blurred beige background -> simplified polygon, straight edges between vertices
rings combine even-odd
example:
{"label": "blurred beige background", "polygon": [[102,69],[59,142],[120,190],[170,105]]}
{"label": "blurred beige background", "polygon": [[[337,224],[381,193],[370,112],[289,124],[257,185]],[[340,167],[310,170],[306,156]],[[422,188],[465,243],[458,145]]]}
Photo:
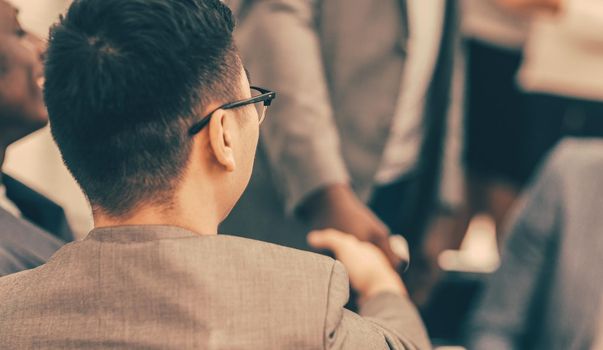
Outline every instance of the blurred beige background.
{"label": "blurred beige background", "polygon": [[[4,170],[47,196],[61,205],[66,209],[69,220],[78,237],[85,235],[91,226],[91,218],[89,208],[83,195],[63,164],[58,151],[53,141],[48,128],[46,128],[9,147]],[[50,25],[57,20],[59,15],[67,8],[69,0],[8,0],[20,9],[20,20],[24,27],[46,40]]]}

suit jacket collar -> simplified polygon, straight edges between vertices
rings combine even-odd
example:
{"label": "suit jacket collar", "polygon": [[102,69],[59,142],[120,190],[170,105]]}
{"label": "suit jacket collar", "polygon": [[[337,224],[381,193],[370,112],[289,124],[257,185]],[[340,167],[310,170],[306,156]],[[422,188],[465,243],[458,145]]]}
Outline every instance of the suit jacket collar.
{"label": "suit jacket collar", "polygon": [[181,227],[165,225],[132,225],[130,226],[119,226],[96,228],[89,233],[85,240],[94,240],[104,242],[124,243],[152,241],[166,239],[188,238],[199,237],[216,237],[216,235],[202,235]]}

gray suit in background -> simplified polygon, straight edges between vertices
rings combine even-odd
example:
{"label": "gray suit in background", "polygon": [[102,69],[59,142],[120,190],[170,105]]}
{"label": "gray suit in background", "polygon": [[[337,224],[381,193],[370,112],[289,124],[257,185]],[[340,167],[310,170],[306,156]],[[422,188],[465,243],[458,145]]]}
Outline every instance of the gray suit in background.
{"label": "gray suit in background", "polygon": [[367,300],[358,315],[344,309],[349,290],[346,272],[341,264],[327,257],[236,237],[222,236],[200,236],[180,228],[165,226],[132,226],[93,230],[85,240],[66,245],[46,264],[38,268],[0,278],[0,344],[3,349],[290,349],[429,349],[430,345],[418,314],[408,299],[394,294],[384,293]]}
{"label": "gray suit in background", "polygon": [[563,141],[551,155],[548,162],[516,211],[504,249],[501,267],[492,277],[488,284],[482,301],[472,322],[469,349],[484,350],[528,349],[567,350],[590,349],[599,324],[603,286],[603,175],[603,140],[575,140]]}
{"label": "gray suit in background", "polygon": [[6,275],[39,266],[47,261],[60,247],[74,239],[63,210],[60,206],[18,181],[7,175],[3,174],[1,179],[6,187],[7,198],[20,210],[20,218],[0,207],[0,276]]}
{"label": "gray suit in background", "polygon": [[[236,38],[245,65],[250,70],[252,83],[272,88],[279,93],[262,127],[262,135],[251,184],[221,229],[226,233],[245,234],[253,238],[306,249],[305,236],[309,228],[294,218],[293,213],[306,198],[318,190],[335,183],[350,183],[361,199],[368,201],[375,185],[374,178],[381,160],[399,98],[407,46],[407,30],[404,1],[396,0],[261,0],[227,0],[239,19]],[[423,118],[424,142],[416,172],[417,180],[406,200],[407,204],[402,214],[408,221],[403,227],[420,231],[436,199],[441,163],[453,60],[453,37],[455,22],[455,1],[447,1],[447,18],[441,47]]]}

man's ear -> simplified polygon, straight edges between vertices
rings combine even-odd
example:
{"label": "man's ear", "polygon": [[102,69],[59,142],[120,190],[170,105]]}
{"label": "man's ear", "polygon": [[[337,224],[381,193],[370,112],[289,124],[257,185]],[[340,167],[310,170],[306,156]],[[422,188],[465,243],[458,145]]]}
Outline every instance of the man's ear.
{"label": "man's ear", "polygon": [[220,109],[213,113],[208,127],[209,135],[209,144],[217,162],[223,166],[227,171],[231,172],[235,170],[236,166],[234,151],[232,147],[232,134],[230,129],[225,125],[226,110]]}

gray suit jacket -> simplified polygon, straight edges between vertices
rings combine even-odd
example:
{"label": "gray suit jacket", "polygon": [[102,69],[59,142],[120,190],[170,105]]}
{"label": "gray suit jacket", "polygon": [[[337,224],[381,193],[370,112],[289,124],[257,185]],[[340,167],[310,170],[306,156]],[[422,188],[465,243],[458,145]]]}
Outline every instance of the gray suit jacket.
{"label": "gray suit jacket", "polygon": [[0,207],[0,276],[36,267],[44,263],[66,242],[72,241],[73,237],[62,208],[50,200],[9,176],[2,174],[2,180],[6,187],[8,197],[21,211],[23,218],[18,218]]}
{"label": "gray suit jacket", "polygon": [[603,170],[603,140],[566,140],[560,144],[552,154],[546,165],[516,211],[504,249],[501,267],[492,277],[487,286],[481,303],[472,322],[469,340],[469,349],[486,350],[537,349],[558,350],[590,349],[599,324],[603,287],[603,214],[603,187],[601,181]]}
{"label": "gray suit jacket", "polygon": [[162,226],[133,226],[93,230],[85,240],[69,244],[56,253],[49,262],[38,268],[0,278],[0,343],[3,349],[101,349],[428,349],[430,345],[417,312],[407,299],[393,294],[381,294],[366,302],[360,316],[344,309],[348,296],[348,279],[341,264],[327,257],[235,237],[223,236],[200,236],[181,228]]}
{"label": "gray suit jacket", "polygon": [[[406,26],[400,0],[229,0],[239,20],[236,38],[245,64],[250,71],[252,83],[276,90],[278,94],[262,127],[262,135],[253,176],[247,191],[221,229],[228,233],[244,233],[254,238],[306,249],[304,238],[307,228],[291,215],[301,202],[317,190],[333,183],[350,183],[361,198],[368,200],[374,185],[374,180],[390,130],[391,123],[400,94],[400,86],[406,55]],[[420,180],[408,201],[411,205],[401,213],[410,219],[425,218],[435,199],[437,192],[453,61],[452,37],[455,20],[454,1],[448,1],[446,32],[444,36],[424,118],[424,143],[417,176]]]}

